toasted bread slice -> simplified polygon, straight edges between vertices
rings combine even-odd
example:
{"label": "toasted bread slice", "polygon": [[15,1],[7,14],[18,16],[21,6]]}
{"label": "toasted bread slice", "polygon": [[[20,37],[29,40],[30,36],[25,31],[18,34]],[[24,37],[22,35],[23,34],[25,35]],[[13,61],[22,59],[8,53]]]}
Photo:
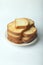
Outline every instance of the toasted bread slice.
{"label": "toasted bread slice", "polygon": [[25,31],[24,30],[23,36],[29,36],[34,34],[38,31],[37,30],[36,28],[32,26],[31,28]]}
{"label": "toasted bread slice", "polygon": [[15,39],[15,38],[9,35],[7,36],[9,37],[7,37],[9,41],[19,44],[23,43],[22,42],[22,40]]}
{"label": "toasted bread slice", "polygon": [[16,28],[21,28],[19,29],[24,28],[28,28],[26,27],[30,26],[28,19],[24,18],[19,18],[15,20],[16,22]]}
{"label": "toasted bread slice", "polygon": [[7,31],[8,31],[14,34],[21,35],[21,33],[25,30],[23,29],[16,29],[15,25],[15,21],[12,22],[7,25]]}
{"label": "toasted bread slice", "polygon": [[23,37],[22,40],[24,42],[30,42],[34,40],[37,36],[37,34],[35,34],[35,35],[27,37]]}
{"label": "toasted bread slice", "polygon": [[29,19],[30,25],[31,26],[35,26],[34,23],[35,22],[31,19]]}
{"label": "toasted bread slice", "polygon": [[23,18],[26,19],[27,19],[30,25],[31,26],[29,27],[34,26],[34,21],[33,20],[28,18]]}
{"label": "toasted bread slice", "polygon": [[9,35],[15,38],[16,39],[21,39],[21,35],[16,35],[8,31],[7,32],[8,37]]}

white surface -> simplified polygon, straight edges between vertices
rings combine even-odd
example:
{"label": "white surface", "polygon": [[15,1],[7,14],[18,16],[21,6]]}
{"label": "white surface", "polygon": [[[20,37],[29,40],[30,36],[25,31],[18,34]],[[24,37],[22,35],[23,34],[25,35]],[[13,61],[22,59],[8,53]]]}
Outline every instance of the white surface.
{"label": "white surface", "polygon": [[[43,21],[42,23],[43,19],[42,15],[43,16],[42,10],[43,10],[42,6],[43,7],[42,3],[43,4],[42,0],[0,0],[0,65],[43,65]],[[5,38],[6,40],[5,35],[6,27],[8,23],[9,22],[13,20],[13,19],[17,17],[28,17],[33,19],[34,21],[35,19],[35,24],[38,30],[39,41],[34,45],[32,45],[24,47],[19,47],[15,46],[12,44],[8,43],[8,41],[6,42]]]}

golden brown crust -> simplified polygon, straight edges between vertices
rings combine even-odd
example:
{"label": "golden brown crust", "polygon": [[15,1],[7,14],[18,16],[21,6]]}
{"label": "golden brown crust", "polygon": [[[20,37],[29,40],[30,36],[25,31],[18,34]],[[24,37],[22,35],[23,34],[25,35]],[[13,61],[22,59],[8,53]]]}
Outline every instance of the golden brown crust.
{"label": "golden brown crust", "polygon": [[9,36],[9,35],[15,38],[16,39],[21,39],[22,36],[21,35],[17,35],[10,33],[12,32],[7,31],[7,35]]}
{"label": "golden brown crust", "polygon": [[16,21],[15,20],[7,25],[7,37],[9,41],[10,39],[10,41],[15,43],[20,44],[24,42],[30,42],[34,40],[37,36],[37,30],[34,24],[34,21],[30,19],[26,18],[23,18],[28,20],[26,21],[31,23],[27,25],[29,26],[17,26],[16,28]]}
{"label": "golden brown crust", "polygon": [[[22,26],[22,30],[20,25],[20,30],[19,28],[18,30],[19,26],[18,28],[16,28],[16,24],[15,20],[11,22],[7,25],[7,31],[11,32],[13,34],[19,35],[23,33],[24,31],[29,29],[31,27],[35,25],[33,23],[30,27],[30,25],[26,26],[28,27],[24,26],[26,27]],[[24,19],[26,19],[25,17]],[[17,30],[17,31],[16,32],[16,30]],[[21,31],[21,32],[20,33],[20,31]]]}
{"label": "golden brown crust", "polygon": [[10,41],[15,43],[20,44],[24,42],[30,42],[34,40],[37,36],[37,34],[33,35],[35,36],[29,36],[28,39],[25,39],[25,37],[23,38],[22,36],[22,39],[17,39],[9,35],[7,37],[9,41],[10,39]]}
{"label": "golden brown crust", "polygon": [[27,19],[30,25],[30,27],[29,28],[33,26],[35,26],[34,23],[35,22],[31,19],[27,18],[24,19]]}
{"label": "golden brown crust", "polygon": [[[37,33],[37,31],[36,27],[33,26],[29,29],[27,29],[27,30],[23,32],[23,36],[27,36],[25,37],[31,36]],[[36,30],[31,31],[31,28],[34,27],[32,28]],[[28,32],[28,33],[27,34],[27,32]],[[32,32],[32,33],[31,34],[31,32]]]}
{"label": "golden brown crust", "polygon": [[16,39],[13,37],[9,35],[7,36],[8,40],[10,40],[12,42],[19,44],[23,43],[22,42],[21,39]]}
{"label": "golden brown crust", "polygon": [[[30,24],[28,19],[24,18],[18,18],[16,19],[15,20],[16,24],[16,28],[19,29],[27,29],[27,27],[30,27]],[[23,24],[22,25],[22,23],[23,23]]]}
{"label": "golden brown crust", "polygon": [[28,43],[33,41],[37,36],[37,34],[33,36],[28,42]]}
{"label": "golden brown crust", "polygon": [[19,35],[26,29],[16,29],[15,25],[15,21],[10,23],[7,25],[7,31],[12,32],[10,33]]}
{"label": "golden brown crust", "polygon": [[27,37],[35,35],[37,32],[38,31],[34,32],[34,33],[29,35],[25,35],[23,34],[24,37]]}
{"label": "golden brown crust", "polygon": [[[37,34],[33,35],[35,36],[31,36],[22,38],[22,41],[25,42],[30,42],[34,40],[37,36]],[[27,38],[27,39],[26,40],[26,38]]]}
{"label": "golden brown crust", "polygon": [[23,34],[23,32],[29,29],[31,27],[27,26],[27,28],[24,28],[21,33],[17,32],[19,33],[16,32],[16,33],[12,31],[7,27],[7,31],[15,35],[19,35],[19,36]]}
{"label": "golden brown crust", "polygon": [[25,29],[31,28],[30,27],[30,25],[26,26],[22,26],[18,27],[20,26],[16,27],[18,29],[22,29],[20,28]]}

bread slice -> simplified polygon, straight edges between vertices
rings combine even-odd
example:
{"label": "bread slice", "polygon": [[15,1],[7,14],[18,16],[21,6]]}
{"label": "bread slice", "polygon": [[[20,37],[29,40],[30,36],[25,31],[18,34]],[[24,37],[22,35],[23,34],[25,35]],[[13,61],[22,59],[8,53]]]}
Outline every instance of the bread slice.
{"label": "bread slice", "polygon": [[35,34],[35,35],[27,37],[23,37],[22,40],[24,42],[30,42],[34,40],[37,36],[37,34]]}
{"label": "bread slice", "polygon": [[33,20],[28,18],[23,18],[26,19],[29,23],[31,28],[31,26],[34,26],[34,21]]}
{"label": "bread slice", "polygon": [[34,26],[34,22],[31,18],[30,20],[29,18],[30,26]]}
{"label": "bread slice", "polygon": [[21,44],[22,42],[22,40],[15,39],[15,38],[9,35],[7,36],[9,37],[7,37],[9,41],[13,42],[17,44]]}
{"label": "bread slice", "polygon": [[12,34],[21,35],[21,33],[25,30],[23,29],[16,29],[15,25],[15,21],[12,22],[7,25],[7,31],[11,32]]}
{"label": "bread slice", "polygon": [[23,32],[23,36],[29,36],[34,34],[38,31],[37,30],[33,25],[31,28]]}
{"label": "bread slice", "polygon": [[12,32],[7,31],[7,36],[9,36],[9,35],[15,38],[16,39],[21,39],[22,36],[21,35],[17,35],[10,33]]}
{"label": "bread slice", "polygon": [[22,28],[26,28],[30,25],[28,19],[24,18],[19,18],[15,20],[16,22],[16,28],[20,28],[21,29]]}

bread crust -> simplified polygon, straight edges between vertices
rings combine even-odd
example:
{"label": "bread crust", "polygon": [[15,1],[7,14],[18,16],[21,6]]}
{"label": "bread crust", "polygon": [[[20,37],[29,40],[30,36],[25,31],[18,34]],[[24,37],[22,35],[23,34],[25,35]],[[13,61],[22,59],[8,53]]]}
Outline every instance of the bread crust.
{"label": "bread crust", "polygon": [[20,44],[22,43],[22,40],[21,39],[17,39],[9,35],[7,37],[8,40],[15,43]]}
{"label": "bread crust", "polygon": [[[16,24],[15,20],[11,22],[7,25],[7,31],[11,32],[12,34],[21,35],[24,31],[29,29],[31,27],[35,25],[33,23],[30,27],[30,25],[26,26],[28,27],[24,26],[26,27],[22,26],[22,30],[20,25],[20,29],[16,28]],[[26,19],[25,17],[24,19]],[[10,29],[10,27],[11,27],[11,28]],[[14,29],[13,30],[13,28],[14,28]],[[17,31],[16,32],[16,30],[17,30]],[[20,31],[19,32],[19,30],[20,30]]]}
{"label": "bread crust", "polygon": [[29,18],[24,18],[27,19],[30,25],[29,28],[33,26],[35,27],[34,22],[33,20]]}
{"label": "bread crust", "polygon": [[[16,28],[23,29],[28,29],[26,28],[30,27],[29,20],[25,18],[17,18],[19,19],[15,19],[16,23]],[[20,26],[18,23],[17,25],[17,20],[21,21],[20,22]],[[22,26],[22,22],[23,20],[25,24],[23,25]],[[26,23],[27,23],[27,24],[26,25]]]}
{"label": "bread crust", "polygon": [[9,35],[15,38],[16,39],[21,39],[22,36],[21,35],[17,35],[10,33],[12,32],[7,31],[7,35],[9,36]]}
{"label": "bread crust", "polygon": [[26,40],[25,37],[23,38],[22,39],[23,42],[28,42],[28,43],[33,41],[37,36],[37,34],[36,34],[33,36],[26,37],[28,38]]}
{"label": "bread crust", "polygon": [[26,40],[24,36],[24,38],[22,37],[21,39],[17,39],[9,35],[7,37],[9,41],[10,39],[10,41],[18,44],[22,44],[24,42],[28,42],[28,43],[33,41],[37,36],[37,34],[36,34],[32,36],[27,37],[29,38],[27,39]]}
{"label": "bread crust", "polygon": [[30,28],[30,25],[26,26],[21,26],[19,28],[19,26],[15,28],[20,29],[25,29]]}
{"label": "bread crust", "polygon": [[16,28],[16,23],[15,19],[12,23],[11,21],[7,26],[7,37],[9,41],[10,39],[10,41],[15,43],[20,44],[24,42],[30,42],[34,40],[37,36],[37,30],[34,24],[34,21],[30,20],[32,19],[25,18],[23,18],[27,20],[27,22],[31,21],[29,22],[31,23],[26,26],[17,26]]}
{"label": "bread crust", "polygon": [[15,25],[15,21],[10,23],[7,25],[7,31],[11,32],[12,34],[21,35],[21,33],[26,29],[16,29]]}
{"label": "bread crust", "polygon": [[37,33],[37,31],[36,27],[33,26],[30,28],[31,31],[31,28],[34,27],[36,29],[33,33],[33,30],[32,33],[28,34],[30,33],[26,34],[25,32],[27,32],[29,29],[26,29],[28,30],[24,31],[23,36],[27,36],[25,37],[31,36]]}

